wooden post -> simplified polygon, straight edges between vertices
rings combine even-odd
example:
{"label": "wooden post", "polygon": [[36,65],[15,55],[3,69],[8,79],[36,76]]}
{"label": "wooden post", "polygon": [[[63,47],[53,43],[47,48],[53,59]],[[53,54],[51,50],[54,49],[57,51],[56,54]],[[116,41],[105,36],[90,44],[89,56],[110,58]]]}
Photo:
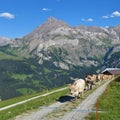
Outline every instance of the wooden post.
{"label": "wooden post", "polygon": [[98,120],[98,99],[96,102],[96,120]]}
{"label": "wooden post", "polygon": [[108,96],[108,84],[106,87],[106,96]]}

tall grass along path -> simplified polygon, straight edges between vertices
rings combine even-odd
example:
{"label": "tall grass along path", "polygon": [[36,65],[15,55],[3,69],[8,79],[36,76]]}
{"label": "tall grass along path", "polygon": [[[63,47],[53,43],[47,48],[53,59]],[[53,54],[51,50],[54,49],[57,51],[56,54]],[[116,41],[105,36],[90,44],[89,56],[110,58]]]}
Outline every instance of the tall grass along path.
{"label": "tall grass along path", "polygon": [[51,92],[45,93],[45,94],[34,97],[30,98],[31,99],[24,100],[20,102],[13,104],[0,108],[0,111],[8,109],[12,107],[14,107],[18,105],[22,104],[35,99],[46,96],[52,94],[56,92],[62,91],[68,88],[69,87],[64,87],[66,88],[62,88]]}

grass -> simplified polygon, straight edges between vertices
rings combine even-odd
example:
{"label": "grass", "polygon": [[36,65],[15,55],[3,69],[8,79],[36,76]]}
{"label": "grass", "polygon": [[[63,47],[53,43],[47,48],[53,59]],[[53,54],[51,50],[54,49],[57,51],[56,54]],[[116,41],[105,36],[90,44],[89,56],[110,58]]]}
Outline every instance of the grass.
{"label": "grass", "polygon": [[10,55],[0,51],[0,60],[6,59],[17,60],[23,60],[23,58],[22,57],[14,56]]}
{"label": "grass", "polygon": [[16,79],[23,80],[24,81],[28,76],[28,78],[32,78],[33,74],[25,75],[27,74],[16,74],[12,73],[14,74],[10,75],[11,78]]}
{"label": "grass", "polygon": [[[104,111],[98,114],[98,119],[101,120],[120,120],[120,77],[118,77],[118,78],[111,82],[108,87],[108,93],[107,95],[105,91],[99,98],[98,101],[99,110]],[[86,118],[86,120],[95,120],[96,118],[96,114],[94,113],[90,113]],[[95,108],[96,107],[92,108],[95,109]]]}
{"label": "grass", "polygon": [[31,94],[27,95],[29,94],[23,96],[17,97],[11,99],[5,100],[0,102],[0,108],[13,104],[27,99],[40,95],[44,94],[48,92],[52,92],[52,91],[66,87],[66,84],[65,86],[54,88],[48,91],[49,90],[44,90],[41,92],[39,92]]}
{"label": "grass", "polygon": [[44,68],[44,71],[46,74],[51,73],[51,70],[47,69],[49,68]]}
{"label": "grass", "polygon": [[[47,96],[42,97],[35,99],[23,104],[19,105],[16,106],[2,111],[0,111],[0,120],[7,120],[16,116],[29,110],[31,110],[39,108],[39,107],[44,105],[48,105],[55,102],[59,97],[64,95],[68,94],[69,90],[67,89],[62,91],[54,93],[53,93]],[[17,102],[18,101],[22,101],[20,100],[25,99],[25,96],[21,97],[15,98],[14,99],[6,101],[0,102],[1,107],[3,107],[2,105],[3,103],[5,107],[6,106],[11,103],[12,104]],[[31,96],[27,96],[27,100],[29,97]],[[49,90],[52,91],[54,90]],[[34,96],[36,96],[35,94]],[[40,93],[39,94],[40,96]]]}
{"label": "grass", "polygon": [[25,95],[20,97],[16,97],[11,99],[5,100],[0,102],[0,108],[13,104],[27,99],[34,97],[41,94],[46,93],[46,91],[42,91],[44,92],[32,94],[29,95]]}
{"label": "grass", "polygon": [[25,95],[26,94],[31,93],[35,93],[36,91],[30,88],[21,88],[17,89],[18,93],[19,91],[20,93]]}

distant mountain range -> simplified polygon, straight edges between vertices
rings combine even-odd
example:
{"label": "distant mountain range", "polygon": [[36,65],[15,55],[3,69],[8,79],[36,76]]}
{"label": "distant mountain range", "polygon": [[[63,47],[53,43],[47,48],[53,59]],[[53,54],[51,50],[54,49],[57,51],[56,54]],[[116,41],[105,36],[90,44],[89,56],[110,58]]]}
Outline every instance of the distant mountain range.
{"label": "distant mountain range", "polygon": [[[4,99],[6,99],[20,95],[26,94],[38,91],[49,88],[60,86],[70,82],[72,77],[79,78],[83,78],[87,74],[98,73],[106,67],[120,67],[120,25],[114,27],[104,28],[92,26],[93,27],[81,26],[73,27],[62,21],[55,18],[50,17],[45,23],[37,27],[35,30],[21,38],[11,39],[3,37],[0,37],[0,64],[3,64],[0,67],[0,95]],[[7,86],[8,90],[5,88]],[[6,95],[2,93],[6,93]]]}
{"label": "distant mountain range", "polygon": [[11,39],[6,37],[0,37],[0,46],[4,46],[11,43]]}

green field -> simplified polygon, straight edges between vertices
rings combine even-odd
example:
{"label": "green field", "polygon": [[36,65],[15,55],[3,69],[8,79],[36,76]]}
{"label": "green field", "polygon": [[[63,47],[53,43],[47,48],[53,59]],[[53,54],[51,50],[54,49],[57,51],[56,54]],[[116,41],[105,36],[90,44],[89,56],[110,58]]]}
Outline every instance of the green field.
{"label": "green field", "polygon": [[[98,110],[102,111],[103,112],[98,112],[98,120],[120,120],[120,76],[117,78],[109,84],[108,89],[107,91],[106,91],[99,97],[98,102]],[[91,113],[87,116],[86,120],[96,120],[96,113],[94,112],[95,113]],[[95,106],[94,109],[95,111]]]}
{"label": "green field", "polygon": [[[48,105],[55,102],[59,99],[59,97],[66,95],[70,92],[68,91],[70,90],[66,89],[65,90],[58,92],[53,93],[49,95],[35,99],[23,104],[19,105],[16,106],[2,111],[0,111],[0,120],[7,120],[16,116],[20,114],[29,110],[31,110],[39,108],[39,107],[44,105]],[[7,101],[0,102],[0,107],[6,106],[12,104],[13,104],[20,101],[25,100],[27,97],[27,99],[32,97],[35,96],[42,94],[44,93],[37,93],[39,94],[35,94],[28,96],[19,97],[9,100],[5,100]],[[50,92],[56,90],[54,89],[52,90],[48,91]],[[43,92],[46,93],[46,91]]]}

